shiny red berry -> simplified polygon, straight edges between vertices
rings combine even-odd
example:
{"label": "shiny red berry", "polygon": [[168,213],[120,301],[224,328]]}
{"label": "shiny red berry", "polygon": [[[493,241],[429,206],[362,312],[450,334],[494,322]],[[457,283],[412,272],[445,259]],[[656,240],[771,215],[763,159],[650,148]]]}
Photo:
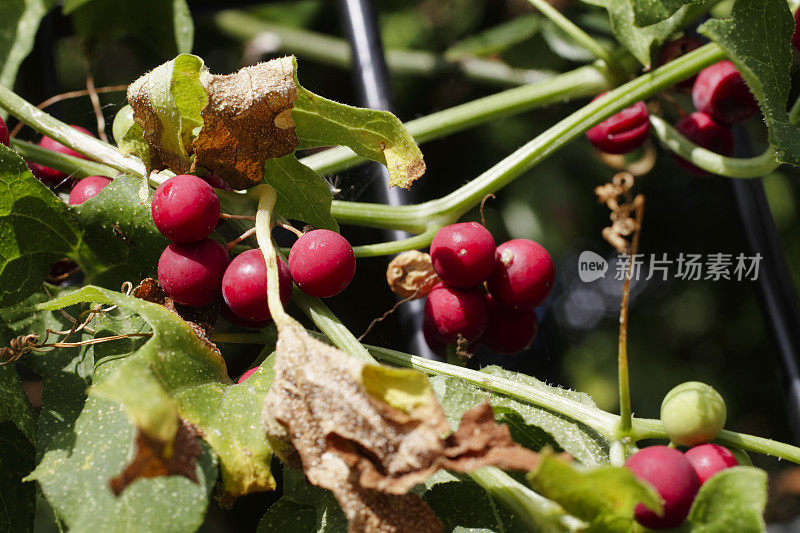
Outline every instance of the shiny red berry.
{"label": "shiny red berry", "polygon": [[[677,131],[696,144],[713,152],[726,156],[732,155],[734,146],[733,136],[730,128],[715,121],[707,114],[700,112],[695,112],[681,118],[675,125]],[[708,173],[685,160],[676,156],[677,160],[681,167],[690,172],[700,175],[707,175]]]}
{"label": "shiny red berry", "polygon": [[[261,321],[271,319],[267,301],[267,272],[266,263],[260,249],[252,249],[244,252],[235,257],[226,268],[222,281],[222,293],[226,304],[234,314],[248,321]],[[285,261],[277,256],[279,279],[280,302],[285,306],[291,298],[292,286],[292,278]]]}
{"label": "shiny red berry", "polygon": [[588,130],[585,135],[593,145],[603,152],[611,154],[626,154],[640,147],[648,139],[650,128],[649,113],[645,103],[640,101],[608,118]]}
{"label": "shiny red berry", "polygon": [[[702,41],[688,36],[683,36],[664,45],[660,53],[657,64],[660,66],[668,63],[702,46]],[[685,90],[690,90],[696,78],[696,74],[675,84],[676,87]]]}
{"label": "shiny red berry", "polygon": [[356,264],[353,249],[347,240],[339,234],[330,230],[318,229],[306,233],[295,242],[290,251],[289,258],[289,268],[294,281],[302,291],[314,297],[323,298],[334,296],[344,290],[352,280],[355,272]]}
{"label": "shiny red berry", "polygon": [[624,465],[637,477],[651,484],[661,496],[663,505],[663,515],[660,516],[642,504],[638,504],[635,510],[635,518],[641,525],[655,529],[667,529],[677,527],[685,520],[700,486],[700,482],[689,460],[678,450],[664,446],[652,446],[640,450],[629,458]]}
{"label": "shiny red berry", "polygon": [[97,196],[101,190],[111,183],[111,180],[102,176],[87,176],[74,185],[70,193],[68,203],[71,205],[78,205],[93,197]]}
{"label": "shiny red berry", "polygon": [[733,453],[725,447],[709,443],[695,446],[686,451],[684,455],[691,464],[696,472],[701,484],[704,483],[715,474],[720,471],[738,465],[739,463]]}
{"label": "shiny red berry", "polygon": [[185,305],[196,306],[209,304],[216,299],[220,292],[220,286],[225,269],[228,264],[228,253],[219,243],[207,238],[201,241],[190,243],[171,243],[163,252],[158,263],[158,280],[160,285],[170,297],[178,303]]}
{"label": "shiny red berry", "polygon": [[[46,183],[58,183],[64,180],[68,177],[64,172],[36,163],[30,163],[29,165],[37,178]],[[88,159],[86,156],[48,137],[44,136],[39,140],[39,145],[43,148],[83,159]],[[85,134],[93,136],[88,130],[79,126],[71,125],[72,128]]]}
{"label": "shiny red berry", "polygon": [[700,71],[693,85],[692,96],[695,108],[699,111],[705,113],[721,124],[732,125],[746,120],[758,113],[758,104],[741,75],[731,61],[726,60],[712,65]]}
{"label": "shiny red berry", "polygon": [[0,117],[0,142],[6,146],[10,146],[10,136],[8,128],[4,120]]}
{"label": "shiny red berry", "polygon": [[526,309],[517,310],[511,309],[498,305],[489,294],[486,299],[489,307],[489,324],[481,339],[484,345],[493,351],[502,354],[513,354],[523,350],[531,344],[536,334],[538,327],[538,320],[534,311]]}
{"label": "shiny red berry", "polygon": [[220,215],[220,208],[219,199],[211,186],[201,178],[191,175],[178,175],[169,179],[160,185],[153,196],[151,204],[151,213],[156,226],[164,236],[175,242],[195,242],[208,237],[217,225]]}
{"label": "shiny red berry", "polygon": [[433,353],[441,357],[445,357],[446,353],[447,345],[437,337],[436,329],[432,322],[428,319],[423,320],[422,328],[423,336],[428,346]]}
{"label": "shiny red berry", "polygon": [[548,252],[539,244],[533,241],[525,239],[513,239],[497,247],[495,268],[487,281],[487,286],[489,291],[498,304],[515,309],[532,309],[543,303],[550,293],[554,284],[555,274],[554,264]]}
{"label": "shiny red berry", "polygon": [[436,233],[431,244],[430,253],[433,267],[441,279],[450,286],[461,287],[472,287],[478,285],[486,280],[494,269],[496,244],[491,234],[484,226],[475,222],[465,222],[445,226]]}
{"label": "shiny red berry", "polygon": [[480,288],[457,288],[439,284],[428,294],[424,310],[424,319],[430,326],[432,335],[437,339],[447,344],[457,344],[460,337],[470,342],[477,340],[485,331],[489,323],[488,307],[484,293]]}

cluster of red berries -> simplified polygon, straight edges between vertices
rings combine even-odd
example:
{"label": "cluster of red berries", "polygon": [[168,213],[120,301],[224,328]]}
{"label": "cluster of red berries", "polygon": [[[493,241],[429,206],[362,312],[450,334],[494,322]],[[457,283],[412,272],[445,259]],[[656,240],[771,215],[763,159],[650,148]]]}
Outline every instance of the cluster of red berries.
{"label": "cluster of red berries", "polygon": [[[221,213],[219,198],[212,186],[203,179],[193,175],[178,175],[166,181],[156,190],[151,203],[153,221],[160,232],[172,241],[161,255],[158,264],[158,278],[161,286],[171,298],[182,305],[197,306],[210,304],[221,294],[226,305],[224,315],[243,325],[261,327],[271,319],[267,303],[267,264],[259,249],[246,250],[229,262],[228,251],[209,236],[219,223]],[[278,255],[280,299],[285,306],[291,297],[293,281],[303,292],[316,297],[330,297],[342,291],[352,280],[355,270],[355,257],[351,246],[344,237],[330,230],[313,230],[300,237],[291,248],[288,264]]]}
{"label": "cluster of red berries", "polygon": [[[691,83],[692,100],[696,111],[681,117],[675,125],[676,129],[688,139],[702,147],[719,154],[729,156],[733,153],[733,138],[731,126],[745,121],[758,113],[758,104],[741,75],[730,60],[716,63],[704,69],[695,77],[677,84],[684,87],[687,82]],[[640,147],[649,137],[650,126],[648,110],[644,102],[640,101],[587,130],[586,136],[593,145],[603,152],[613,154],[626,154]],[[666,56],[662,55],[662,60],[666,61],[699,46],[699,42],[686,38],[675,46],[665,48]],[[700,175],[708,174],[680,157],[676,159],[685,170]]]}
{"label": "cluster of red berries", "polygon": [[467,343],[473,348],[480,343],[496,352],[506,354],[516,353],[530,345],[536,333],[538,324],[534,309],[545,301],[553,286],[555,274],[553,262],[546,250],[536,242],[524,239],[515,239],[497,246],[490,232],[483,226],[475,222],[465,222],[447,226],[438,231],[431,244],[430,252],[433,268],[442,280],[428,293],[424,311],[423,332],[430,348],[437,354],[444,354],[447,345]]}

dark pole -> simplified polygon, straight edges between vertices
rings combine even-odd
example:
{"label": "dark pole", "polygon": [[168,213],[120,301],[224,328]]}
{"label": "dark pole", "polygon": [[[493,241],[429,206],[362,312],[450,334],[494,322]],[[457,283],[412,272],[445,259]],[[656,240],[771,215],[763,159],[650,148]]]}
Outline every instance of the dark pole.
{"label": "dark pole", "polygon": [[[736,204],[747,242],[752,254],[761,254],[758,279],[759,299],[765,322],[771,330],[777,348],[786,397],[791,429],[796,443],[800,443],[800,352],[800,309],[790,271],[768,203],[761,178],[755,179],[731,179]],[[737,146],[745,148],[742,152],[749,152],[749,140],[742,128],[737,128],[736,135]],[[739,153],[739,157],[746,157],[746,153]]]}
{"label": "dark pole", "polygon": [[[351,45],[354,68],[353,75],[358,92],[360,104],[367,108],[392,111],[392,93],[390,79],[385,59],[375,12],[369,0],[339,0],[339,6],[343,28]],[[433,356],[424,340],[421,331],[423,304],[422,300],[413,300],[402,305],[398,312],[403,331],[409,333],[409,348],[413,353],[428,357]],[[396,187],[388,188],[389,176],[384,166],[377,164],[371,164],[370,169],[374,176],[373,184],[374,194],[377,201],[391,205],[401,205],[411,202],[411,194]],[[409,236],[406,232],[394,230],[386,231],[387,239],[394,240],[403,239]]]}

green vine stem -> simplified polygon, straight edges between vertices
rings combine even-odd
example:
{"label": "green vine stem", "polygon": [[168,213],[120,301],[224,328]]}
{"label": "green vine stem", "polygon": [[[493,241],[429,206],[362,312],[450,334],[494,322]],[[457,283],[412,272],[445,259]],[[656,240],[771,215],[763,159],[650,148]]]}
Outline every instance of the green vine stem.
{"label": "green vine stem", "polygon": [[[258,36],[267,34],[274,37],[274,48],[295,54],[302,58],[317,60],[329,65],[350,70],[352,63],[352,56],[349,44],[343,39],[311,31],[274,24],[241,11],[227,10],[215,15],[214,22],[218,29],[229,36],[242,41],[248,41]],[[385,54],[387,65],[393,74],[432,77],[455,72],[471,80],[497,85],[511,86],[533,83],[550,77],[554,74],[549,71],[513,68],[499,61],[476,58],[470,58],[459,61],[449,61],[442,56],[425,51],[413,50],[388,49]]]}
{"label": "green vine stem", "polygon": [[24,159],[33,161],[66,173],[77,178],[81,178],[92,175],[106,176],[112,178],[119,174],[117,170],[107,165],[93,161],[83,159],[40,147],[39,145],[23,141],[16,139],[12,139],[12,146]]}
{"label": "green vine stem", "polygon": [[565,16],[558,10],[545,0],[527,0],[534,6],[573,40],[577,44],[611,67],[615,63],[609,51]]}
{"label": "green vine stem", "polygon": [[404,239],[374,244],[355,246],[353,248],[356,258],[374,257],[395,254],[405,251],[427,247],[431,242],[434,236],[441,226],[434,225],[419,235],[414,236]]}
{"label": "green vine stem", "polygon": [[696,145],[681,134],[663,119],[651,114],[650,120],[653,131],[666,148],[700,168],[714,174],[736,178],[748,178],[761,177],[769,173],[779,166],[774,149],[769,147],[760,155],[750,158],[735,158],[723,156]]}

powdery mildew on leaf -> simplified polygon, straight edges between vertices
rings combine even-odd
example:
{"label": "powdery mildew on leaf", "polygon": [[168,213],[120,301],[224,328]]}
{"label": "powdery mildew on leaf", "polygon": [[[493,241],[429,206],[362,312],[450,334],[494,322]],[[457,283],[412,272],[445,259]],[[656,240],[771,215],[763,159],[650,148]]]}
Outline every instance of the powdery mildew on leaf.
{"label": "powdery mildew on leaf", "polygon": [[213,75],[206,73],[200,76],[207,93],[208,103],[202,110],[203,126],[194,142],[197,164],[207,168],[224,179],[235,189],[242,189],[263,181],[265,159],[284,156],[293,152],[298,144],[291,112],[298,93],[295,82],[293,57],[284,57],[244,68],[231,75]]}
{"label": "powdery mildew on leaf", "polygon": [[508,428],[495,423],[489,405],[483,405],[465,414],[460,428],[448,437],[450,426],[424,375],[419,372],[368,365],[330,346],[312,338],[299,326],[290,325],[281,328],[276,352],[275,377],[264,403],[265,424],[274,449],[290,464],[301,464],[310,483],[333,491],[349,521],[349,531],[442,531],[441,523],[418,495],[406,493],[441,468],[468,471],[490,464],[512,469],[531,470],[537,463],[539,455],[512,442]]}

